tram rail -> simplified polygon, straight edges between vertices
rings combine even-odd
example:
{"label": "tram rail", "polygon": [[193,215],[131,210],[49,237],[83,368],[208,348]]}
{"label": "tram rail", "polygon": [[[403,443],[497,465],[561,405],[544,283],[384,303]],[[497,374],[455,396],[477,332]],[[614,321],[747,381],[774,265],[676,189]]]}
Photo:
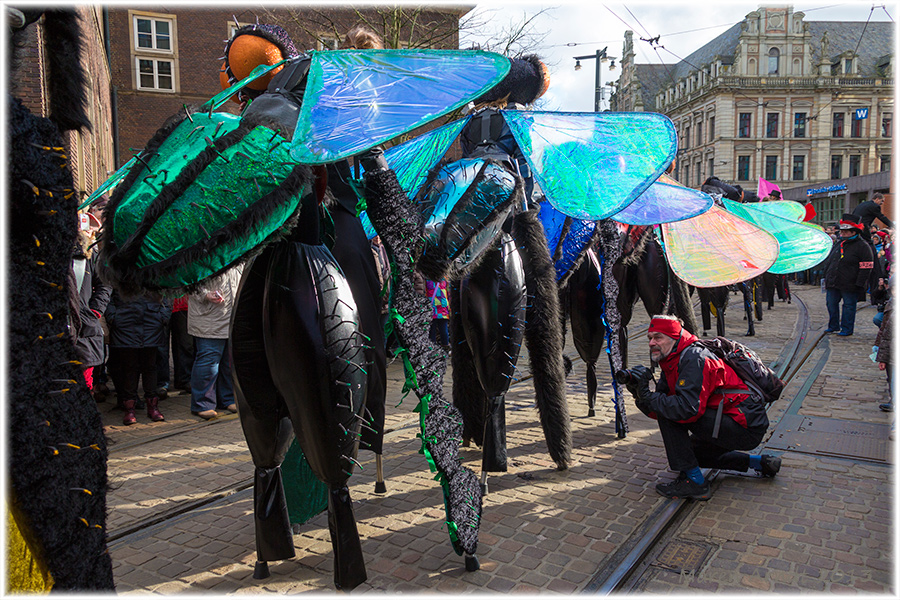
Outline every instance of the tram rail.
{"label": "tram rail", "polygon": [[[665,500],[655,509],[638,529],[607,562],[605,567],[592,578],[585,588],[586,593],[607,594],[630,589],[630,585],[640,577],[642,564],[673,527],[687,516],[695,503],[688,500]],[[230,485],[178,503],[165,510],[111,531],[108,539],[112,549],[144,536],[151,530],[174,520],[186,518],[195,511],[201,511],[219,503],[244,497],[252,487],[252,476]],[[809,335],[809,314],[806,305],[801,298],[794,296],[799,313],[791,338],[771,366],[786,384],[793,380],[825,336],[821,333],[804,348]],[[222,426],[237,419],[237,415],[228,415],[212,420],[180,427],[155,436],[119,443],[110,447],[111,456],[165,439],[191,433],[206,427]],[[386,431],[386,435],[392,435],[417,426],[417,420],[413,417],[406,421],[402,421]],[[641,341],[645,335],[640,331],[627,336],[630,343]],[[719,472],[708,469],[705,473],[708,480],[714,481]],[[529,372],[516,381],[515,386],[533,378]],[[571,360],[584,362],[576,354]],[[815,376],[819,370],[813,369],[811,376]]]}
{"label": "tram rail", "polygon": [[[630,590],[646,568],[644,563],[672,529],[688,515],[696,503],[689,499],[665,500],[648,518],[643,525],[608,562],[612,566],[597,573],[585,588],[584,592],[603,595]],[[804,350],[804,342],[808,340],[810,329],[809,310],[801,298],[794,296],[793,300],[798,303],[799,313],[791,339],[785,346],[780,355],[770,365],[787,386],[808,363],[814,350],[820,346],[826,333],[820,332]],[[802,398],[812,381],[806,381],[795,398],[788,402],[789,407],[793,406],[798,398]],[[704,474],[710,483],[718,477],[719,470],[705,469]],[[807,378],[814,380],[821,369],[814,368]]]}

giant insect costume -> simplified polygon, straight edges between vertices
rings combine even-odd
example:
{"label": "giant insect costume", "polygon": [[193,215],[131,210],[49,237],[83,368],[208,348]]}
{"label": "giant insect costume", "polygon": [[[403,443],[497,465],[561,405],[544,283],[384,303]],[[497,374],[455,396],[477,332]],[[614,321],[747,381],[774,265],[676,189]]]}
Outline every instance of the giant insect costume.
{"label": "giant insect costume", "polygon": [[[78,223],[76,214],[77,196],[60,132],[91,127],[87,114],[86,78],[81,66],[80,30],[76,13],[70,10],[15,10],[7,7],[6,14],[12,24],[11,49],[18,50],[27,38],[26,27],[44,16],[43,54],[48,62],[48,118],[34,116],[18,99],[7,96],[7,146],[8,274],[7,300],[16,313],[8,320],[7,391],[7,549],[6,580],[8,593],[42,593],[52,591],[114,590],[112,566],[106,543],[107,448],[101,418],[84,378],[67,327],[67,299],[76,277],[69,277]],[[16,83],[16,56],[13,52],[10,82]]]}
{"label": "giant insect costume", "polygon": [[[262,66],[197,109],[187,109],[164,126],[141,153],[112,178],[120,182],[107,205],[103,255],[108,280],[123,291],[145,289],[179,293],[248,258],[234,311],[232,335],[236,389],[241,421],[255,465],[254,498],[259,577],[267,575],[266,561],[285,559],[295,555],[278,467],[294,433],[315,476],[328,485],[329,526],[334,550],[336,587],[351,589],[367,578],[346,482],[355,464],[366,394],[366,338],[360,329],[358,309],[346,279],[328,248],[321,243],[318,200],[324,197],[325,183],[320,166],[359,153],[456,108],[495,84],[508,71],[509,60],[488,53],[444,51],[320,51]],[[441,475],[453,548],[474,562],[481,499],[474,473],[460,466],[453,434],[454,414],[439,411],[443,366],[412,329],[404,336],[411,364],[421,366],[418,382],[423,405],[433,399],[433,411],[423,410],[423,450]],[[417,220],[403,222],[393,229],[387,222],[403,212],[404,198],[378,187],[394,174],[377,176],[374,190],[366,194],[371,215],[395,261],[414,266]],[[263,94],[251,102],[241,117],[215,112],[231,96],[276,69]],[[397,303],[410,327],[425,310],[416,305]],[[441,78],[421,77],[439,70]]]}
{"label": "giant insect costume", "polygon": [[[419,267],[429,268],[429,255],[443,257],[451,250],[453,262],[443,270],[430,270],[431,275],[462,279],[472,273],[473,258],[483,255],[440,238],[475,229],[457,216],[469,214],[455,207],[473,203],[491,202],[483,212],[494,220],[472,239],[483,247],[490,246],[492,238],[502,237],[503,220],[495,217],[508,209],[519,214],[508,228],[524,257],[547,257],[538,263],[546,274],[527,287],[534,306],[557,307],[555,278],[564,269],[552,261],[576,263],[591,239],[607,230],[607,246],[617,249],[621,242],[615,224],[603,224],[606,218],[621,212],[625,221],[647,224],[670,218],[686,218],[709,208],[709,197],[666,182],[655,183],[674,156],[675,138],[670,121],[661,115],[644,113],[563,113],[487,109],[389,150],[385,156],[409,196],[418,198],[427,222],[434,231]],[[454,395],[482,400],[465,411],[467,434],[476,439],[493,417],[505,388],[496,382],[484,382],[473,367],[465,368],[475,357],[471,349],[476,330],[462,326],[454,326]],[[506,170],[516,176],[515,168],[525,162],[546,202],[527,211],[504,196],[487,201],[477,187],[480,164],[486,170],[495,165],[497,157],[506,164]],[[550,344],[561,377],[561,336],[558,311],[552,310],[542,317],[527,315],[525,339],[544,340],[528,334],[528,328],[540,324],[560,342]],[[517,339],[511,335],[478,341],[508,356],[500,377],[508,378],[517,358]],[[457,136],[463,140],[463,150],[484,141],[484,153],[435,168]],[[540,413],[552,459],[561,467],[566,465],[565,446],[553,442],[562,438]],[[490,279],[494,297],[499,299],[508,268],[498,269],[495,261],[491,267],[498,277],[485,279],[481,289],[486,290]],[[466,318],[495,319],[500,312],[467,310]],[[515,224],[524,219],[540,220],[541,227],[519,228],[518,238]],[[561,240],[571,237],[577,240],[575,250],[564,249]],[[614,305],[618,292],[612,284],[608,285],[609,306]],[[529,347],[533,359],[545,350],[538,344]],[[549,370],[531,365],[536,378]],[[489,387],[495,392],[490,402],[482,391]],[[518,304],[512,303],[508,315],[518,315]],[[549,369],[551,386],[558,378],[554,369]],[[605,253],[610,266],[618,259],[618,249],[615,257]],[[634,201],[645,192],[648,199],[639,205]],[[539,410],[542,386],[536,381]],[[624,416],[624,408],[617,402],[618,415]],[[613,367],[621,369],[622,359],[617,358]],[[553,231],[548,222],[559,222],[559,227]],[[473,129],[476,136],[476,144],[469,143]],[[497,330],[517,331],[502,324]],[[658,192],[667,186],[678,190]],[[618,331],[617,321],[608,329]],[[474,287],[468,282],[469,298]],[[543,288],[538,297],[532,290]],[[612,353],[618,357],[617,342]],[[490,403],[491,411],[480,409]],[[596,232],[594,222],[602,221]],[[462,298],[456,304],[466,306]]]}

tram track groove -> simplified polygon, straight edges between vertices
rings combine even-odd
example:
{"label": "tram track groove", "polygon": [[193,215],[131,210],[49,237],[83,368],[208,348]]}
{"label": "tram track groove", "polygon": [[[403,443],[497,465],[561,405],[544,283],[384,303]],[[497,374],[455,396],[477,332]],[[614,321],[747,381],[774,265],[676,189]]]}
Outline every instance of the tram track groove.
{"label": "tram track groove", "polygon": [[[621,548],[605,564],[613,564],[614,568],[603,568],[590,580],[584,592],[602,595],[631,590],[647,567],[640,568],[643,562],[651,555],[675,524],[688,515],[696,503],[689,499],[670,499],[663,502]],[[800,361],[796,361],[801,347],[809,332],[809,312],[806,303],[795,295],[799,311],[790,341],[770,366],[782,378],[796,362],[796,366],[785,382],[786,387],[822,341],[824,334],[818,336]],[[809,377],[813,380],[805,382],[797,396],[787,405],[791,408],[798,398],[802,397],[814,381],[821,369],[814,369]],[[705,469],[703,473],[708,482],[713,483],[720,473],[719,469]]]}
{"label": "tram track groove", "polygon": [[[638,580],[642,571],[638,572],[638,568],[664,538],[674,524],[689,515],[693,504],[691,500],[664,500],[632,536],[633,542],[626,541],[605,563],[584,589],[585,593],[607,594],[625,590],[629,582]],[[170,522],[188,517],[190,513],[203,510],[218,502],[229,501],[251,489],[254,480],[250,477],[236,483],[179,503],[162,512],[157,513],[110,532],[108,538],[112,550],[144,536],[148,531]],[[800,361],[796,360],[809,331],[809,316],[806,304],[795,296],[800,311],[791,340],[772,364],[780,378],[795,366],[785,381],[786,386],[806,363],[825,335],[816,337]],[[111,455],[166,439],[235,420],[239,415],[228,415],[208,421],[189,425],[147,438],[118,443],[110,447]],[[392,437],[419,425],[416,417],[395,424],[385,431],[385,438]],[[531,380],[533,376],[529,371],[510,386],[510,390]],[[719,470],[708,470],[704,473],[711,483],[719,475]],[[636,342],[644,338],[644,334],[636,332],[627,337],[629,342]],[[585,363],[577,353],[571,362]],[[812,376],[816,375],[822,369],[813,369]],[[700,303],[694,303],[695,311]]]}

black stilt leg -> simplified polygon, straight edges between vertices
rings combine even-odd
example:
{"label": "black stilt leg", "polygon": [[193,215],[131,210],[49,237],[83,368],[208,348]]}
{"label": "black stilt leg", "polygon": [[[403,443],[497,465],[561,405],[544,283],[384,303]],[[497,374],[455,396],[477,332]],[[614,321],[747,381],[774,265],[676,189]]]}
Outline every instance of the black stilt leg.
{"label": "black stilt leg", "polygon": [[347,487],[330,490],[328,501],[328,521],[334,556],[334,579],[336,587],[343,590],[351,590],[367,580],[367,576],[360,541],[352,507],[349,491]]}

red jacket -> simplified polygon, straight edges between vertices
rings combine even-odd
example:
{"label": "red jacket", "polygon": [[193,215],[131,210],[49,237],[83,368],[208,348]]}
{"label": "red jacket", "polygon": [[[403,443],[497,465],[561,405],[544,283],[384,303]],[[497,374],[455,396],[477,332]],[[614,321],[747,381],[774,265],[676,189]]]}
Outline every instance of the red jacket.
{"label": "red jacket", "polygon": [[747,393],[723,393],[722,390],[749,390],[732,368],[705,348],[694,344],[699,338],[684,330],[675,349],[659,363],[663,373],[657,383],[656,393],[651,395],[650,407],[654,418],[658,415],[670,420],[682,423],[696,422],[707,410],[715,411],[724,398],[723,416],[728,416],[745,428],[768,427],[768,420],[763,402]]}

